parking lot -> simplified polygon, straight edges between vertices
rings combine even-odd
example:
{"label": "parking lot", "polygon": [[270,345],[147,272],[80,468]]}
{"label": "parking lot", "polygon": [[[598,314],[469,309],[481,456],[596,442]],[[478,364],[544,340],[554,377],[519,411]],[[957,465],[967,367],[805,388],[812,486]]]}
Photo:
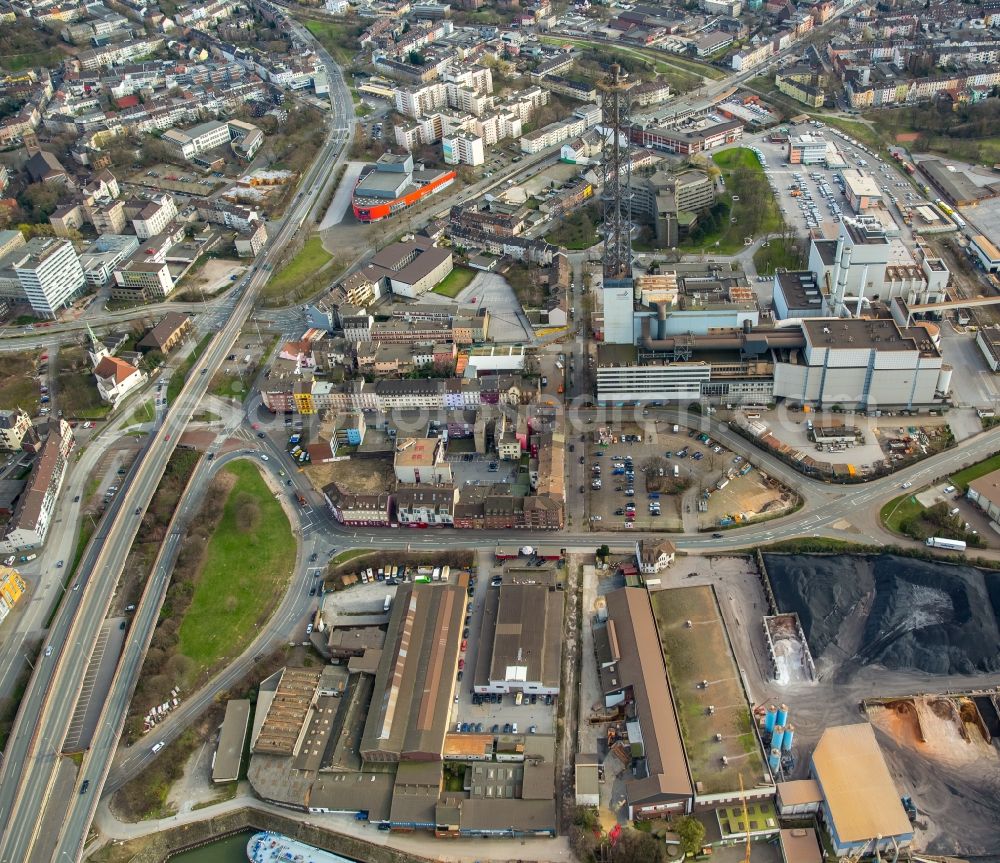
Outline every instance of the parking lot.
{"label": "parking lot", "polygon": [[[829,168],[822,164],[788,164],[787,145],[772,143],[763,138],[752,142],[767,158],[766,173],[785,219],[799,234],[819,229],[830,235],[845,214],[852,215],[853,211],[846,198],[840,178],[843,168]],[[801,127],[790,129],[792,135],[807,132],[821,135],[835,144],[848,168],[859,169],[871,175],[878,183],[886,207],[891,208],[892,199],[898,199],[904,206],[916,206],[927,202],[915,190],[911,182],[901,174],[890,160],[885,160],[852,144],[829,128]]]}
{"label": "parking lot", "polygon": [[714,529],[730,517],[740,521],[794,505],[794,495],[757,471],[743,456],[731,452],[700,432],[658,421],[653,432],[642,435],[635,429],[611,430],[614,437],[607,445],[601,445],[599,432],[592,437],[583,456],[589,479],[586,489],[591,527],[595,530],[631,530],[693,531]]}
{"label": "parking lot", "polygon": [[[628,530],[630,524],[641,530],[681,530],[685,514],[693,515],[697,508],[693,501],[692,492],[720,470],[733,455],[712,441],[707,445],[696,437],[697,432],[663,422],[656,424],[654,431],[643,436],[637,428],[610,429],[610,441],[603,445],[599,431],[589,439],[584,457],[590,479],[588,490],[589,515],[592,527],[598,530],[617,529]],[[598,478],[602,481],[599,488],[594,487]]]}

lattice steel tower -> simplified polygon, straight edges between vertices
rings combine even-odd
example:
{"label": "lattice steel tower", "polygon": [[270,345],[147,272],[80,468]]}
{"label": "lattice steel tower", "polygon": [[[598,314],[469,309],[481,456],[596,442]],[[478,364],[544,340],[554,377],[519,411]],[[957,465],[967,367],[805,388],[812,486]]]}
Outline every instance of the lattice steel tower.
{"label": "lattice steel tower", "polygon": [[602,94],[602,123],[604,132],[602,153],[603,209],[605,244],[603,271],[605,283],[629,281],[632,276],[632,256],[631,237],[632,215],[631,169],[628,138],[630,129],[628,92],[632,86],[627,80],[627,73],[617,64],[613,64],[598,86]]}

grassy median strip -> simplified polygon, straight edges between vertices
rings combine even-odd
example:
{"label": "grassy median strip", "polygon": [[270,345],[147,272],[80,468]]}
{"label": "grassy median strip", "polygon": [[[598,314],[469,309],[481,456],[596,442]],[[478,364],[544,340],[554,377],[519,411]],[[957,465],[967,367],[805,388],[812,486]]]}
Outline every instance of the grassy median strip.
{"label": "grassy median strip", "polygon": [[197,579],[190,605],[180,626],[178,637],[179,653],[189,658],[200,669],[209,669],[242,651],[256,635],[257,626],[265,622],[283,593],[295,561],[295,542],[287,517],[254,463],[240,460],[224,470],[232,482],[221,519],[208,542],[201,574]]}
{"label": "grassy median strip", "polygon": [[170,377],[167,388],[167,394],[168,404],[172,404],[183,388],[185,380],[198,359],[202,355],[216,333],[209,333],[202,338],[192,351],[180,364]]}

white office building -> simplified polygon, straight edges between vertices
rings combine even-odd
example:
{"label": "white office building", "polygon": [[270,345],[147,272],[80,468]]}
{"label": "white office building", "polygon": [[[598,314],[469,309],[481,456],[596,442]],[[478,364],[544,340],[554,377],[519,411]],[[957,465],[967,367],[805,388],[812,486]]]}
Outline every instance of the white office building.
{"label": "white office building", "polygon": [[13,261],[12,268],[16,274],[22,291],[36,315],[53,320],[60,309],[67,307],[85,286],[84,273],[71,241],[48,237],[37,237],[28,242]]}

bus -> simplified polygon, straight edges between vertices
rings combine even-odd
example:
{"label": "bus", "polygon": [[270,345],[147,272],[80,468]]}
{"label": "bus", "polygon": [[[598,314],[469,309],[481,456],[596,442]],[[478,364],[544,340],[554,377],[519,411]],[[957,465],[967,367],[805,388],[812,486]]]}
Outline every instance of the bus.
{"label": "bus", "polygon": [[957,551],[965,551],[967,546],[965,541],[951,539],[939,537],[931,537],[926,540],[925,544],[929,547],[939,548]]}

